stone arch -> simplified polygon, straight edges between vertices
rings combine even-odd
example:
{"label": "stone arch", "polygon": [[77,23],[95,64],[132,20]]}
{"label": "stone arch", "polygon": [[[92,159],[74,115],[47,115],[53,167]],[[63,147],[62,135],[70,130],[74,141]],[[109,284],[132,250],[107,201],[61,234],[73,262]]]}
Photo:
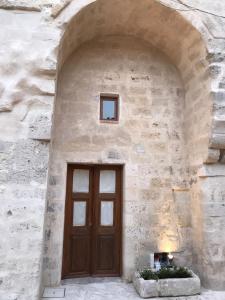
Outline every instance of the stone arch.
{"label": "stone arch", "polygon": [[[186,120],[187,126],[187,138],[190,142],[189,148],[193,150],[193,144],[197,143],[199,147],[194,147],[195,152],[190,159],[194,162],[190,163],[198,166],[202,163],[210,159],[210,154],[214,159],[218,156],[218,152],[208,153],[210,145],[213,95],[211,93],[211,82],[212,80],[209,68],[207,42],[209,36],[208,32],[202,23],[198,20],[193,21],[190,16],[186,17],[174,9],[170,8],[155,0],[144,0],[137,2],[130,0],[121,1],[117,0],[111,1],[87,1],[85,6],[81,7],[73,1],[59,18],[60,25],[65,24],[64,33],[59,47],[58,62],[58,69],[59,71],[64,62],[77,47],[85,42],[100,36],[115,35],[129,35],[140,38],[149,43],[167,55],[179,70],[185,86],[187,114]],[[200,135],[199,129],[192,126],[196,119],[200,120],[199,116],[205,115],[205,119],[201,118]]]}
{"label": "stone arch", "polygon": [[[107,36],[125,35],[140,39],[150,44],[166,54],[178,69],[181,75],[184,86],[184,90],[179,92],[185,94],[184,127],[185,129],[186,149],[185,148],[188,163],[187,170],[190,180],[196,180],[196,174],[198,169],[205,161],[216,162],[218,159],[217,153],[212,149],[212,158],[208,156],[209,152],[212,104],[211,85],[210,73],[208,72],[209,66],[207,59],[207,51],[206,44],[200,32],[193,26],[178,12],[163,5],[157,1],[150,0],[136,1],[132,0],[118,1],[120,0],[99,1],[87,1],[83,8],[79,7],[79,3],[72,2],[58,18],[57,22],[65,27],[64,33],[59,47],[58,64],[58,74],[70,55],[84,43],[99,38]],[[171,187],[174,193],[175,200],[183,197],[181,195],[191,188],[188,179],[184,184],[180,183]],[[47,284],[54,284],[58,283],[60,279],[58,275],[47,280]],[[55,261],[50,261],[50,264],[56,264],[58,269],[60,269],[60,263]],[[207,31],[200,25],[201,30],[207,36]],[[199,243],[196,247],[201,254],[201,245]],[[199,235],[201,235],[201,224],[195,224],[196,228],[200,225],[200,229]],[[46,225],[52,221],[47,219]],[[49,264],[45,266],[48,268]]]}

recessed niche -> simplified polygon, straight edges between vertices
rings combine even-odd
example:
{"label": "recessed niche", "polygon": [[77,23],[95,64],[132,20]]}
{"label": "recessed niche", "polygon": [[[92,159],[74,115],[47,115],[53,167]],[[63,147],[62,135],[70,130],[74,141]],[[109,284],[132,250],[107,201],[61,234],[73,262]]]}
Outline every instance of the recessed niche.
{"label": "recessed niche", "polygon": [[172,266],[173,256],[172,254],[165,252],[161,252],[159,253],[151,253],[150,256],[150,266],[153,270],[154,269],[158,270],[164,267],[167,267]]}

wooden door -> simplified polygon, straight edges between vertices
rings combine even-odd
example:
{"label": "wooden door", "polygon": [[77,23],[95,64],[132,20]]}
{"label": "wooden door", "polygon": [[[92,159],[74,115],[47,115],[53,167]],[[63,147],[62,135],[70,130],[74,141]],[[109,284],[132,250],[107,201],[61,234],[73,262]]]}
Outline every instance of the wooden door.
{"label": "wooden door", "polygon": [[121,240],[122,208],[122,166],[90,165],[68,165],[67,180],[67,190],[65,214],[63,259],[62,278],[67,278],[89,276],[121,276]]}

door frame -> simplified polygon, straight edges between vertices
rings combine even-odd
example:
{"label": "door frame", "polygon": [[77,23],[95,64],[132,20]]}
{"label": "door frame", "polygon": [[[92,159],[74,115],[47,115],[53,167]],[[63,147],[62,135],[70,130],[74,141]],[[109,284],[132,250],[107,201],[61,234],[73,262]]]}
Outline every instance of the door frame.
{"label": "door frame", "polygon": [[[120,216],[119,239],[119,275],[108,275],[108,276],[113,277],[121,277],[123,273],[123,200],[124,188],[123,184],[124,180],[123,181],[124,171],[124,164],[118,164],[104,163],[100,164],[92,163],[74,163],[76,162],[71,163],[67,162],[66,181],[66,193],[65,198],[64,215],[64,219],[63,242],[62,260],[61,275],[61,279],[80,278],[88,276],[86,275],[82,275],[74,276],[66,275],[65,269],[66,261],[65,263],[66,241],[66,237],[68,233],[68,226],[66,226],[66,215],[70,217],[70,214],[73,212],[68,211],[68,201],[70,201],[69,194],[70,196],[72,185],[72,180],[69,180],[69,176],[72,168],[87,167],[93,168],[96,167],[120,167],[120,184],[121,188],[120,193]],[[99,274],[95,275],[91,274],[90,277],[108,277],[107,274]],[[90,251],[92,251],[93,235],[93,229],[91,235],[91,240]],[[91,266],[92,270],[92,264],[90,260]]]}

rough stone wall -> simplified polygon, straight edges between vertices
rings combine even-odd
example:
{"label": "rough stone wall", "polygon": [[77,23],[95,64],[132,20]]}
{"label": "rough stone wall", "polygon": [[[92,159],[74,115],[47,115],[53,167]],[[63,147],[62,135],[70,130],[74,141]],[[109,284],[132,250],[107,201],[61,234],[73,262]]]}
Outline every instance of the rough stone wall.
{"label": "rough stone wall", "polygon": [[[196,200],[192,198],[193,209],[191,213],[192,219],[192,233],[199,232],[207,239],[208,232],[203,230],[203,226],[202,219],[197,215],[198,203],[201,208],[206,200],[201,193],[201,181],[198,176],[198,169],[205,163],[210,164],[223,161],[224,135],[224,100],[223,88],[224,52],[223,48],[224,42],[224,34],[221,30],[224,26],[225,6],[220,2],[200,1],[197,5],[191,1],[163,1],[163,4],[173,7],[175,11],[165,11],[163,6],[159,6],[153,1],[136,2],[136,7],[133,1],[117,1],[115,6],[110,7],[110,1],[99,1],[90,5],[84,10],[79,11],[76,16],[72,18],[62,42],[62,50],[59,58],[62,62],[79,44],[99,34],[102,35],[120,33],[134,35],[151,42],[155,46],[165,52],[179,69],[183,78],[185,89],[185,131],[187,156],[189,163],[189,180],[185,182],[178,182],[173,191],[191,188],[191,194],[200,197]],[[212,239],[209,244],[203,243],[201,239],[193,239],[193,251],[198,257],[197,261],[201,262],[197,267],[198,271],[202,269],[216,272],[217,267],[212,263],[207,265],[204,248],[213,246]],[[177,9],[190,23],[186,23],[175,13]],[[62,13],[61,22],[65,22],[67,15]],[[188,24],[193,24],[199,32],[194,31]],[[209,280],[203,280],[203,284],[209,285]],[[149,22],[149,14],[151,14],[151,22]],[[91,23],[91,31],[87,25]],[[160,36],[157,32],[160,27]],[[223,277],[222,272],[218,277]],[[224,287],[222,281],[220,287]],[[164,26],[159,22],[163,21]],[[178,206],[183,202],[178,202]],[[113,23],[108,20],[112,19]]]}
{"label": "rough stone wall", "polygon": [[[116,37],[104,39],[86,44],[80,48],[68,59],[62,70],[58,79],[58,91],[55,108],[49,180],[47,224],[46,230],[48,234],[45,249],[44,282],[51,285],[59,284],[61,276],[62,251],[65,195],[65,185],[67,162],[112,163],[124,163],[124,207],[123,216],[124,220],[123,231],[123,277],[129,280],[135,268],[149,264],[149,251],[182,251],[183,264],[191,264],[191,253],[189,236],[190,230],[190,222],[185,215],[174,203],[182,203],[183,209],[186,205],[188,215],[188,197],[185,192],[175,196],[171,188],[182,180],[186,180],[185,155],[183,131],[183,119],[184,99],[183,86],[178,72],[171,62],[148,44],[133,38]],[[120,119],[118,124],[107,124],[99,122],[100,93],[112,93],[120,95]]]}
{"label": "rough stone wall", "polygon": [[48,142],[50,138],[51,115],[54,97],[54,78],[56,71],[56,62],[50,58],[55,46],[55,38],[59,36],[56,28],[51,28],[44,25],[40,14],[36,12],[31,12],[4,10],[0,10],[0,21],[1,25],[0,32],[1,41],[0,52],[0,129],[0,197],[1,201],[0,220],[0,232],[1,236],[0,247],[0,299],[38,299],[41,273],[43,238],[43,229],[46,193],[46,181],[48,166]]}
{"label": "rough stone wall", "polygon": [[224,184],[225,180],[224,173],[224,168],[219,167],[215,166],[215,168],[210,168],[206,173],[206,177],[203,176],[201,179],[202,187],[201,185],[202,196],[204,199],[203,206],[202,208],[204,217],[203,222],[203,230],[204,234],[203,245],[203,256],[204,262],[202,265],[202,272],[204,281],[206,285],[212,288],[220,290],[225,288],[225,279],[223,275],[224,274],[225,262],[224,258],[225,256],[225,242],[224,238],[225,218],[225,189]]}
{"label": "rough stone wall", "polygon": [[[40,280],[41,252],[37,251],[33,256],[31,249],[35,240],[30,239],[33,235],[38,245],[42,243],[42,239],[46,184],[46,177],[48,150],[47,142],[49,141],[53,100],[55,91],[54,82],[56,71],[56,65],[67,58],[66,51],[62,51],[57,61],[57,49],[64,31],[68,47],[73,51],[73,46],[79,45],[84,36],[88,38],[85,31],[81,31],[76,45],[71,41],[75,34],[72,19],[85,7],[97,0],[76,0],[72,1],[60,0],[0,0],[0,34],[1,38],[0,75],[0,127],[4,129],[0,131],[0,165],[0,190],[2,202],[0,231],[4,241],[0,245],[1,268],[0,273],[0,296],[4,299],[37,299]],[[214,237],[219,234],[224,217],[218,211],[217,207],[210,204],[211,198],[207,197],[205,191],[210,195],[217,189],[216,198],[224,205],[224,198],[220,197],[224,189],[224,174],[219,171],[223,169],[225,141],[224,135],[225,91],[224,87],[225,67],[225,37],[224,30],[225,4],[219,0],[184,0],[180,1],[166,0],[157,1],[153,0],[139,1],[135,10],[128,9],[138,1],[121,1],[109,8],[110,12],[122,2],[125,8],[119,10],[118,19],[127,20],[126,11],[130,14],[134,29],[127,31],[125,24],[117,24],[117,32],[132,34],[150,40],[170,57],[179,68],[179,59],[187,53],[181,44],[189,38],[190,29],[187,22],[194,26],[201,34],[208,54],[205,60],[209,66],[212,105],[210,127],[208,156],[201,161],[212,164],[218,162],[217,166],[206,166],[214,171],[213,176],[206,175],[204,180],[191,172],[190,182],[192,186],[192,205],[193,233],[197,232],[202,238],[193,240],[193,252],[198,255],[198,270],[204,269],[204,283],[213,288],[223,288],[224,269],[217,268],[224,263],[223,257],[210,255],[211,261],[208,261],[207,254],[218,246],[219,251],[224,251],[224,237],[218,240],[212,238],[210,227],[205,227],[208,217],[207,209],[215,215],[211,218],[211,226],[215,231]],[[27,236],[21,229],[34,222],[37,229],[30,225]],[[192,62],[191,55],[189,61],[180,70],[183,75],[186,69]],[[98,26],[104,23],[101,13],[97,19]],[[156,17],[155,27],[148,23]],[[111,27],[106,25],[105,32],[98,32],[107,34]],[[204,206],[209,207],[202,211],[202,217],[199,210]],[[33,211],[37,202],[39,212]],[[100,3],[115,3],[115,2],[105,0]],[[154,4],[151,13],[149,10],[150,4]],[[206,104],[201,96],[202,107]],[[43,165],[39,166],[39,160],[43,160]],[[37,160],[36,152],[41,153]],[[199,80],[203,90],[205,86]],[[199,153],[205,153],[204,147]],[[21,209],[23,202],[26,209]],[[195,98],[194,93],[189,99]],[[105,12],[98,7],[99,12]],[[179,194],[174,198],[179,200]],[[178,200],[178,207],[182,206]],[[217,277],[217,284],[213,279]],[[16,158],[21,157],[20,162]],[[94,29],[93,25],[88,28]]]}
{"label": "rough stone wall", "polygon": [[211,119],[212,101],[210,93],[211,91],[209,65],[206,58],[207,54],[201,39],[197,34],[193,34],[191,38],[186,42],[185,47],[186,51],[184,51],[179,64],[179,69],[183,70],[182,74],[185,92],[185,137],[187,145],[187,152],[189,163],[190,175],[196,174],[197,170],[208,157],[208,153],[209,137],[211,125]]}
{"label": "rough stone wall", "polygon": [[201,273],[202,281],[205,286],[213,289],[220,290],[224,289],[224,258],[225,244],[223,232],[224,224],[224,206],[225,208],[224,199],[224,182],[225,178],[224,165],[220,164],[209,164],[203,166],[198,172],[198,177],[192,184],[191,193],[192,191],[192,199],[191,206],[192,212],[193,240],[193,266],[197,272]]}

